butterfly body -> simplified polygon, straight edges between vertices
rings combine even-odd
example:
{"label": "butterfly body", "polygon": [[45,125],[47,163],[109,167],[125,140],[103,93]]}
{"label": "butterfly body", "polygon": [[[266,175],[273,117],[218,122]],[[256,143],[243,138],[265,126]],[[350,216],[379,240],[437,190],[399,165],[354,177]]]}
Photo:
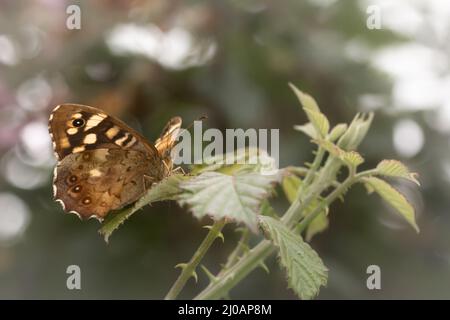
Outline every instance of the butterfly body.
{"label": "butterfly body", "polygon": [[107,215],[109,211],[119,209],[139,199],[152,184],[161,180],[169,175],[172,169],[172,162],[170,158],[170,152],[175,142],[182,120],[178,117],[171,119],[158,140],[156,146],[147,141],[144,137],[121,121],[106,114],[102,110],[86,106],[73,104],[64,104],[55,108],[50,116],[49,125],[49,131],[53,142],[53,146],[58,162],[54,172],[53,188],[55,199],[62,204],[64,210],[74,213],[84,219],[93,217],[101,220]]}

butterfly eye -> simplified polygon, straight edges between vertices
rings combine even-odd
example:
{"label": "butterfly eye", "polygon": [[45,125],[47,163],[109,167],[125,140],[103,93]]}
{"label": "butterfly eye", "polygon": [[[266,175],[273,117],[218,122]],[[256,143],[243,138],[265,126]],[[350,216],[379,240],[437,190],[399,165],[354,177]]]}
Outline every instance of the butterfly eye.
{"label": "butterfly eye", "polygon": [[72,122],[72,125],[75,127],[82,127],[85,123],[84,119],[80,118],[76,119],[75,118]]}

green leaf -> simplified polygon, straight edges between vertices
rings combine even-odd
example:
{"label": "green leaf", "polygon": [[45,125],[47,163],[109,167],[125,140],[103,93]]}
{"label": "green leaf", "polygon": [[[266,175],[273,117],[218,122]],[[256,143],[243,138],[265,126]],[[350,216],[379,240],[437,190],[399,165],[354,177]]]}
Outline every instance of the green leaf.
{"label": "green leaf", "polygon": [[324,138],[327,136],[329,129],[329,124],[328,120],[325,115],[319,112],[308,110],[310,109],[305,109],[308,118],[316,130],[319,135]]}
{"label": "green leaf", "polygon": [[177,195],[181,192],[179,185],[181,181],[189,179],[189,177],[179,174],[174,174],[151,187],[147,193],[134,204],[115,213],[111,213],[109,218],[103,223],[99,233],[103,236],[105,241],[108,242],[110,235],[134,213],[146,205],[154,202],[168,200],[175,200]]}
{"label": "green leaf", "polygon": [[303,107],[304,108],[311,110],[311,111],[320,112],[320,108],[318,107],[317,103],[313,97],[308,94],[305,93],[300,90],[294,85],[291,83],[289,83],[290,88],[293,90]]}
{"label": "green leaf", "polygon": [[339,159],[349,166],[355,168],[364,162],[364,158],[356,151],[345,151],[330,141],[326,140],[318,139],[320,140],[312,140],[316,143],[323,148],[333,156]]}
{"label": "green leaf", "polygon": [[327,135],[330,127],[329,122],[325,115],[321,113],[319,108],[314,98],[308,94],[304,93],[298,89],[292,84],[288,84],[297,96],[302,105],[305,112],[310,122],[313,126],[320,137],[325,138]]}
{"label": "green leaf", "polygon": [[322,232],[328,228],[329,224],[329,220],[327,215],[328,209],[327,207],[325,210],[318,214],[318,215],[308,226],[306,230],[305,240],[309,242],[313,237],[315,235]]}
{"label": "green leaf", "polygon": [[390,184],[383,180],[375,177],[370,177],[362,179],[366,185],[366,188],[370,191],[374,191],[379,194],[382,198],[398,211],[399,214],[404,217],[409,224],[418,232],[420,232],[415,220],[415,212],[414,208],[401,193],[391,186]]}
{"label": "green leaf", "polygon": [[342,156],[342,160],[348,165],[355,168],[364,162],[364,159],[358,152],[354,151],[347,151],[349,152],[344,152],[344,154]]}
{"label": "green leaf", "polygon": [[298,176],[302,176],[302,177],[306,176],[309,171],[309,169],[305,167],[289,166],[284,169],[290,174],[293,174]]}
{"label": "green leaf", "polygon": [[290,174],[291,175],[286,175],[283,179],[282,184],[282,188],[289,202],[291,203],[296,199],[302,182],[301,179],[294,175]]}
{"label": "green leaf", "polygon": [[274,208],[271,205],[268,199],[264,199],[262,202],[260,212],[261,215],[271,216],[273,217],[277,217],[278,215]]}
{"label": "green leaf", "polygon": [[329,224],[328,214],[329,210],[328,206],[324,205],[324,200],[321,196],[319,198],[312,200],[310,204],[304,211],[303,216],[305,217],[314,212],[319,206],[323,206],[322,210],[315,219],[312,220],[306,228],[306,232],[305,237],[307,241],[311,240],[313,236],[327,229]]}
{"label": "green leaf", "polygon": [[[328,213],[328,207],[325,207],[323,211],[309,224],[306,230],[306,240],[310,241],[314,235],[323,231],[328,228],[329,223],[327,215]],[[292,175],[288,175],[283,178],[282,187],[287,199],[291,203],[297,198],[299,190],[302,185],[302,180],[296,176]],[[306,216],[315,210],[320,204],[321,199],[314,199],[309,206],[305,210],[304,216]]]}
{"label": "green leaf", "polygon": [[383,160],[377,165],[376,169],[378,174],[386,176],[397,177],[404,178],[413,182],[420,186],[420,182],[417,179],[417,173],[411,173],[405,165],[399,161],[395,160]]}
{"label": "green leaf", "polygon": [[343,123],[336,125],[331,131],[328,137],[328,140],[332,142],[334,142],[338,139],[344,134],[347,129],[347,124]]}
{"label": "green leaf", "polygon": [[333,143],[327,140],[319,139],[317,140],[313,140],[313,142],[320,146],[328,152],[333,156],[338,158],[342,160],[344,152],[346,151],[343,150]]}
{"label": "green leaf", "polygon": [[215,219],[228,218],[245,224],[253,231],[257,231],[257,218],[263,200],[269,196],[275,183],[279,181],[280,175],[263,175],[256,173],[246,173],[238,175],[228,175],[216,172],[206,172],[188,181],[181,183],[180,186],[184,191],[179,197],[179,203],[182,205],[187,205],[193,213],[193,215],[199,219],[207,215],[211,216]]}
{"label": "green leaf", "polygon": [[373,113],[366,114],[368,115],[362,114],[358,114],[356,115],[345,133],[342,135],[337,144],[341,149],[346,150],[355,150],[359,145],[366,135],[373,119]]}
{"label": "green leaf", "polygon": [[302,299],[311,299],[318,295],[321,286],[325,286],[327,282],[328,272],[322,261],[316,252],[297,234],[293,232],[276,219],[262,215],[259,219],[260,224],[266,235],[274,244],[279,250],[280,264],[286,269],[289,287],[293,289],[296,294]]}
{"label": "green leaf", "polygon": [[294,130],[302,132],[313,139],[319,139],[320,137],[317,133],[315,128],[312,124],[312,123],[309,122],[303,125],[296,125],[294,126]]}

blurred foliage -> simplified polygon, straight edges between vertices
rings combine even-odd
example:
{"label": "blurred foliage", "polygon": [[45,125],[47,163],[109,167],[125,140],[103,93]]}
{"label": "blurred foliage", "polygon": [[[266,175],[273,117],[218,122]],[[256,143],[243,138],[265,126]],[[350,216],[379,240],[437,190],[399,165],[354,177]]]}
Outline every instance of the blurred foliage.
{"label": "blurred foliage", "polygon": [[[366,28],[365,8],[361,1],[224,1],[120,0],[68,1],[50,0],[28,1],[2,0],[0,5],[0,101],[1,205],[7,213],[11,194],[19,197],[25,224],[15,238],[0,238],[0,298],[162,298],[178,274],[172,266],[189,258],[206,232],[198,221],[174,203],[158,203],[135,214],[107,246],[97,233],[98,222],[81,223],[74,215],[65,215],[51,197],[51,178],[53,164],[48,137],[42,130],[53,107],[66,101],[96,106],[123,119],[152,140],[171,116],[180,115],[187,124],[205,113],[209,117],[204,127],[227,128],[280,128],[280,166],[295,165],[311,159],[311,145],[293,126],[307,122],[299,116],[297,101],[287,85],[290,81],[314,95],[332,124],[347,122],[363,107],[361,95],[381,96],[384,106],[377,110],[371,131],[360,150],[366,160],[363,166],[374,167],[380,158],[398,158],[392,142],[392,129],[398,119],[412,119],[421,125],[427,143],[415,157],[401,160],[413,171],[420,172],[423,196],[404,184],[397,186],[413,200],[422,230],[419,237],[399,220],[393,219],[378,199],[366,198],[364,188],[356,188],[347,195],[345,209],[339,204],[334,206],[329,229],[313,238],[313,245],[331,271],[328,285],[318,298],[450,298],[449,251],[448,179],[443,174],[442,163],[449,161],[448,134],[435,130],[428,120],[433,111],[392,112],[391,83],[389,77],[376,69],[367,57],[350,54],[350,44],[361,41],[370,51],[409,40],[387,29],[371,30]],[[296,298],[287,288],[273,258],[268,263],[270,275],[258,269],[230,294],[234,298]],[[125,25],[159,29],[168,38],[165,50],[157,56],[145,54],[146,41],[138,52],[114,52],[111,37]],[[224,231],[226,243],[215,243],[204,261],[212,269],[224,261],[238,236],[228,226]],[[366,289],[366,267],[372,264],[380,265],[382,272],[382,290],[374,292]],[[66,290],[66,267],[72,264],[80,265],[82,272],[82,291]],[[82,15],[81,31],[65,28],[67,4],[80,3]],[[190,282],[180,298],[192,296],[196,287]],[[188,45],[188,53],[180,59],[180,42]],[[6,225],[11,217],[0,213],[0,224]],[[207,283],[206,277],[199,276],[200,286]]]}

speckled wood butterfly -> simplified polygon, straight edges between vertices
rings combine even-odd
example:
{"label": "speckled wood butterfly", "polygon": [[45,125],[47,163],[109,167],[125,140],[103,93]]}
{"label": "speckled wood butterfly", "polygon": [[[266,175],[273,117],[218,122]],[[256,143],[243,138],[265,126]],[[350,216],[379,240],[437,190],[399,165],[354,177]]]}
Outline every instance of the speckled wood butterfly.
{"label": "speckled wood butterfly", "polygon": [[163,130],[160,136],[153,145],[137,132],[118,119],[108,115],[99,109],[87,106],[74,104],[63,104],[56,107],[52,112],[49,119],[49,132],[52,139],[54,152],[58,161],[54,171],[53,190],[55,200],[60,202],[65,211],[77,214],[80,218],[84,219],[93,217],[101,221],[111,210],[119,209],[134,202],[141,197],[152,184],[161,180],[172,172],[173,164],[169,153],[173,147],[180,129],[182,121],[180,117],[175,117],[171,119]]}

